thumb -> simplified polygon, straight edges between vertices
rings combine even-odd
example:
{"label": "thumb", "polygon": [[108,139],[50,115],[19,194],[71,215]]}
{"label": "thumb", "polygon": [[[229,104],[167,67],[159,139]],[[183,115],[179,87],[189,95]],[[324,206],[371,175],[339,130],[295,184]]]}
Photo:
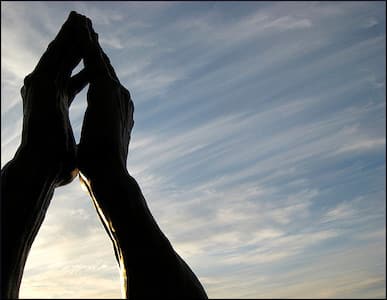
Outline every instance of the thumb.
{"label": "thumb", "polygon": [[68,87],[68,91],[70,96],[68,105],[70,106],[72,102],[75,97],[89,82],[88,73],[87,75],[87,71],[85,68],[78,73],[70,78]]}

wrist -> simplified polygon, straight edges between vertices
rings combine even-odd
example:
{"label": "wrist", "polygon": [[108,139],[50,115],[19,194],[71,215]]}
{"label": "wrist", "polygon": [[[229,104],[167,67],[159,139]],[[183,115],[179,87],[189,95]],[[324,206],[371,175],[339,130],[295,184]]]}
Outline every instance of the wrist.
{"label": "wrist", "polygon": [[126,167],[126,162],[118,155],[109,154],[107,151],[102,155],[100,153],[93,153],[90,151],[85,152],[83,147],[79,145],[77,155],[77,165],[79,169],[83,176],[87,178],[88,180],[93,179],[106,178],[110,176],[120,177],[124,176],[128,174]]}
{"label": "wrist", "polygon": [[74,157],[68,153],[58,153],[49,148],[36,147],[36,146],[28,144],[22,144],[18,149],[12,161],[17,165],[20,165],[22,169],[29,170],[35,174],[34,176],[44,177],[48,180],[55,184],[63,182],[69,182],[77,175],[73,173],[76,171],[75,156],[75,151],[74,153]]}

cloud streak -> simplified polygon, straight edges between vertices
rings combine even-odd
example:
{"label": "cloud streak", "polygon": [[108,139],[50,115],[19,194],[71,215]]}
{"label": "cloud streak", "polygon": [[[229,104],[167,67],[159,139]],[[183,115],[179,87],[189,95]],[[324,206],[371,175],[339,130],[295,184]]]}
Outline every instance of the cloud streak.
{"label": "cloud streak", "polygon": [[[130,91],[135,103],[135,121],[127,165],[129,171],[138,181],[154,216],[176,250],[188,263],[203,283],[211,298],[230,298],[385,297],[385,109],[385,2],[310,3],[152,2],[108,3],[69,2],[47,3],[2,2],[2,166],[12,158],[20,142],[22,109],[19,91],[24,77],[30,72],[70,11],[75,10],[91,17],[102,44],[123,83]],[[86,298],[120,298],[119,275],[111,244],[91,202],[76,180],[72,184],[58,189],[28,259],[22,284],[21,297]],[[78,141],[86,103],[86,93],[82,92],[70,108],[70,118]]]}

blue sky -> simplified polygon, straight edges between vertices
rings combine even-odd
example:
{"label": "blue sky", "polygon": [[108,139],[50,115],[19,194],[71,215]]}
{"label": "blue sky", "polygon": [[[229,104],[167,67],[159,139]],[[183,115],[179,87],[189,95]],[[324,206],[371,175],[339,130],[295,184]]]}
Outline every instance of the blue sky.
{"label": "blue sky", "polygon": [[[130,90],[135,106],[135,120],[127,166],[142,188],[152,213],[178,253],[185,259],[200,279],[211,298],[317,298],[384,298],[386,285],[385,261],[386,209],[386,77],[385,2],[23,2],[1,1],[1,166],[12,158],[20,142],[22,119],[22,107],[19,92],[24,76],[30,72],[71,11],[75,10],[91,18],[102,45],[123,84]],[[111,243],[88,196],[77,179],[69,185],[57,189],[46,217],[28,258],[21,288],[21,297],[104,298],[120,297],[119,274]],[[69,115],[78,142],[86,103],[85,90],[74,100]]]}

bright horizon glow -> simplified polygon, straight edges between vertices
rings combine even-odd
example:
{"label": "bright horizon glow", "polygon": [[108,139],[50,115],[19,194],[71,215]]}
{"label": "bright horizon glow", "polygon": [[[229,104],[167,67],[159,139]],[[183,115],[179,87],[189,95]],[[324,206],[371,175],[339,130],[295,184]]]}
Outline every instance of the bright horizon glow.
{"label": "bright horizon glow", "polygon": [[[204,286],[210,298],[385,298],[386,176],[386,35],[385,2],[65,2],[15,2],[1,1],[1,87],[1,141],[2,167],[13,157],[19,144],[22,126],[22,106],[20,91],[24,78],[33,68],[72,10],[90,17],[101,42],[121,81],[130,91],[135,107],[134,124],[127,165],[129,172],[138,181],[153,215],[179,255],[189,264]],[[27,261],[20,291],[20,298],[121,298],[120,275],[112,244],[89,197],[76,178],[71,184],[57,189]],[[86,89],[74,101],[70,109],[70,117],[75,136],[78,142],[86,105]]]}

